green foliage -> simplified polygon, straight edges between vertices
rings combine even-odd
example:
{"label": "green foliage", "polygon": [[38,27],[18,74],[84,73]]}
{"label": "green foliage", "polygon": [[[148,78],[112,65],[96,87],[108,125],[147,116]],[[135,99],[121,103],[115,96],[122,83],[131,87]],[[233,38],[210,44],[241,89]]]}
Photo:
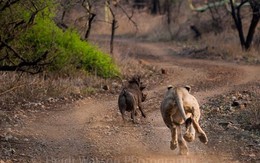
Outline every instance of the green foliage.
{"label": "green foliage", "polygon": [[57,70],[65,68],[63,67],[76,68],[83,68],[88,71],[96,73],[103,77],[110,77],[118,74],[118,70],[110,56],[102,52],[95,47],[80,39],[80,36],[76,32],[72,30],[68,30],[64,32],[56,26],[52,20],[48,19],[40,19],[36,21],[36,25],[30,30],[26,32],[23,38],[24,42],[32,44],[36,48],[38,53],[42,53],[47,50],[51,51],[53,52],[52,57],[55,58],[52,66],[52,70]]}
{"label": "green foliage", "polygon": [[[20,55],[28,61],[32,61],[35,60],[41,56],[48,50],[48,56],[45,62],[49,63],[47,68],[51,71],[62,71],[68,73],[72,70],[83,69],[87,71],[98,75],[106,78],[114,76],[119,74],[119,70],[109,55],[104,53],[94,46],[86,42],[81,40],[80,35],[75,31],[71,29],[64,31],[58,27],[53,20],[54,15],[55,11],[53,5],[52,0],[44,1],[46,0],[36,0],[34,5],[39,9],[31,25],[26,27],[21,31],[19,35],[17,34],[15,39],[9,42],[17,51]],[[17,20],[23,20],[29,22],[32,17],[33,13],[35,12],[33,6],[31,10],[29,10],[25,6],[27,2],[29,7],[29,1],[24,0],[24,4],[17,4],[11,7],[18,10],[13,15]],[[16,63],[18,64],[20,60],[16,58],[12,60],[12,64]],[[1,23],[7,23],[8,19],[4,19],[5,22]]]}

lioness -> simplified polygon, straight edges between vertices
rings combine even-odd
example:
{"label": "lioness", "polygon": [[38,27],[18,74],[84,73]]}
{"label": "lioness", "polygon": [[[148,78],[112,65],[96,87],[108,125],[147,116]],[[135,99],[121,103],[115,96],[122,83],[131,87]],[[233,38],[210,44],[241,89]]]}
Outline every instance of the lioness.
{"label": "lioness", "polygon": [[[198,136],[201,142],[206,144],[209,141],[205,133],[199,125],[200,111],[199,105],[195,97],[190,94],[191,87],[189,86],[173,88],[172,86],[168,86],[168,90],[167,90],[163,100],[160,107],[162,116],[164,121],[167,126],[171,131],[172,139],[170,143],[170,147],[172,150],[176,149],[178,144],[180,149],[180,154],[188,154],[188,150],[186,142],[192,142],[195,138],[195,129],[198,134]],[[186,126],[186,130],[184,136],[182,136],[181,127],[185,122]]]}
{"label": "lioness", "polygon": [[140,110],[143,117],[146,117],[142,109],[141,101],[142,102],[146,99],[146,95],[141,92],[146,88],[140,80],[140,76],[135,76],[130,80],[128,81],[128,85],[123,88],[119,96],[118,100],[118,104],[120,112],[121,112],[123,121],[125,121],[125,111],[131,112],[131,118],[133,121],[133,123],[136,123],[135,115],[137,114],[136,110],[137,108]]}

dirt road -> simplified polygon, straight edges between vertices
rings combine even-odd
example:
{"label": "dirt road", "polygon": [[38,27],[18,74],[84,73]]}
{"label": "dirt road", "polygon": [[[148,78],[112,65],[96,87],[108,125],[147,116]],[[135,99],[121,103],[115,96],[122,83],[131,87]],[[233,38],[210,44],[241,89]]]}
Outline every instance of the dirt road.
{"label": "dirt road", "polygon": [[[72,105],[65,106],[59,110],[41,112],[36,114],[34,119],[24,122],[24,127],[18,130],[25,137],[24,142],[28,148],[20,148],[23,150],[18,151],[22,157],[33,162],[96,162],[100,161],[121,162],[165,162],[200,163],[239,162],[231,152],[218,151],[212,142],[214,135],[209,135],[209,142],[207,146],[197,141],[188,144],[190,154],[187,156],[178,156],[178,150],[174,151],[170,151],[170,132],[163,122],[159,110],[159,106],[165,92],[167,85],[191,85],[193,94],[197,97],[201,105],[207,102],[208,98],[227,92],[237,86],[245,84],[254,81],[260,80],[260,72],[258,66],[246,66],[229,63],[224,63],[216,61],[185,59],[172,55],[172,51],[175,47],[160,44],[142,43],[136,44],[133,53],[135,57],[150,66],[154,66],[159,69],[162,68],[167,71],[167,75],[159,75],[159,80],[150,81],[146,78],[147,88],[145,92],[149,95],[144,105],[144,110],[147,114],[147,119],[139,118],[139,124],[132,124],[131,121],[123,124],[117,106],[117,94],[111,94],[101,95],[96,98],[90,98],[79,101]],[[208,118],[203,115],[204,111],[202,109],[202,118],[201,122],[203,127],[210,121],[203,121]],[[225,147],[225,142],[222,142],[222,146]]]}

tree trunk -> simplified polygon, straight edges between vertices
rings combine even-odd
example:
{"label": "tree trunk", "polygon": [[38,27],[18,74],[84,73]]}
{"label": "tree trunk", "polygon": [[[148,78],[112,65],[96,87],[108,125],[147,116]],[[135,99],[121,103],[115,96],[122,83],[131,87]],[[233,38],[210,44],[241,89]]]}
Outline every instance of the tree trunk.
{"label": "tree trunk", "polygon": [[[249,50],[252,43],[254,34],[255,34],[255,30],[260,19],[260,3],[253,0],[251,1],[244,1],[235,8],[235,6],[233,2],[233,0],[230,0],[231,8],[232,9],[231,13],[233,18],[239,35],[241,46],[243,50]],[[246,39],[245,41],[245,37],[243,31],[243,27],[240,14],[240,8],[247,2],[249,2],[252,9],[252,18],[251,22]]]}
{"label": "tree trunk", "polygon": [[113,16],[111,32],[110,47],[110,53],[113,54],[113,45],[114,39],[115,31],[117,27],[116,24],[117,26],[117,22],[115,18]]}
{"label": "tree trunk", "polygon": [[152,0],[151,14],[155,15],[159,13],[160,13],[160,1],[158,0]]}
{"label": "tree trunk", "polygon": [[240,8],[238,8],[236,9],[234,5],[233,0],[230,0],[231,8],[231,13],[235,23],[239,36],[240,42],[242,49],[246,48],[244,47],[245,43],[245,40],[243,32],[243,28],[240,15]]}
{"label": "tree trunk", "polygon": [[167,23],[168,25],[171,24],[171,4],[170,0],[165,0],[164,5],[164,11],[162,12],[166,12],[167,18]]}
{"label": "tree trunk", "polygon": [[97,14],[90,13],[90,15],[88,21],[88,25],[87,30],[85,34],[85,40],[87,40],[89,36],[91,30],[92,24],[93,21],[96,15]]}
{"label": "tree trunk", "polygon": [[245,44],[245,49],[248,50],[250,48],[253,38],[255,31],[256,28],[259,21],[259,16],[253,16],[253,18],[251,22],[251,23],[247,37]]}
{"label": "tree trunk", "polygon": [[245,50],[248,50],[250,48],[253,38],[255,31],[256,28],[260,18],[260,5],[258,5],[252,6],[251,4],[252,10],[253,8],[252,12],[253,10],[253,15],[249,29],[247,37],[245,44]]}

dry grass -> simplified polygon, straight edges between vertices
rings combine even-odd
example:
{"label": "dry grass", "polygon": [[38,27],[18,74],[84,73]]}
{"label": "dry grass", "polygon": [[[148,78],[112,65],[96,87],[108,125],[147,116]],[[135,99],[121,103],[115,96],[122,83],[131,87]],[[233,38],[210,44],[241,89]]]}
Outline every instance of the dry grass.
{"label": "dry grass", "polygon": [[242,61],[253,63],[257,61],[260,61],[260,57],[257,49],[253,44],[249,51],[243,51],[241,47],[237,33],[237,31],[233,30],[230,29],[223,32],[217,35],[216,35],[212,33],[208,34],[205,36],[200,40],[199,40],[198,44],[201,45],[209,47],[209,51],[212,55],[213,53],[217,54],[220,54],[224,60],[240,61],[244,60]]}
{"label": "dry grass", "polygon": [[35,103],[45,101],[51,98],[60,98],[69,97],[75,95],[88,95],[96,92],[105,82],[105,80],[97,77],[84,74],[80,73],[76,75],[68,77],[62,77],[56,74],[52,74],[47,77],[42,75],[34,75],[22,74],[6,72],[4,74],[3,71],[0,75],[0,105],[5,108],[9,110],[10,105],[15,106],[16,104],[29,103],[33,102]]}
{"label": "dry grass", "polygon": [[139,42],[129,41],[127,43],[121,42],[117,42],[116,45],[116,50],[114,54],[115,62],[119,65],[123,78],[128,78],[134,75],[138,74],[145,78],[157,72],[159,72],[159,68],[149,63],[149,61],[145,61],[145,59],[149,58],[151,53],[149,49],[142,48],[142,46],[139,46]]}

